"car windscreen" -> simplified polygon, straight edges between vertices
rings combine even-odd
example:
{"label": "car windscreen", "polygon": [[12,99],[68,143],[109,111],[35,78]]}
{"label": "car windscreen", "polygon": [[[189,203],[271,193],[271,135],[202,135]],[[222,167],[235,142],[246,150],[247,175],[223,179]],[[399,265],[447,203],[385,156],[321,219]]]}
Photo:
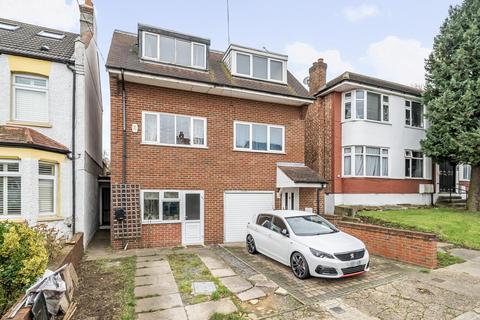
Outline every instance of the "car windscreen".
{"label": "car windscreen", "polygon": [[331,233],[338,232],[338,229],[333,225],[324,219],[317,215],[308,215],[304,216],[291,217],[286,218],[287,222],[294,233],[299,236],[309,236],[327,234]]}

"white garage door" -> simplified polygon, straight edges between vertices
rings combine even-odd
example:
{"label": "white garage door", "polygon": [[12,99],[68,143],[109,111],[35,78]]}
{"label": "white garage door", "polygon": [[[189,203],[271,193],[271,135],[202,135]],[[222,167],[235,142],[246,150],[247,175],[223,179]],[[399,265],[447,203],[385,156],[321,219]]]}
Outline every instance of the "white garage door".
{"label": "white garage door", "polygon": [[251,221],[253,215],[260,212],[274,209],[274,192],[225,192],[224,199],[224,242],[241,242],[245,241],[246,233],[246,224]]}

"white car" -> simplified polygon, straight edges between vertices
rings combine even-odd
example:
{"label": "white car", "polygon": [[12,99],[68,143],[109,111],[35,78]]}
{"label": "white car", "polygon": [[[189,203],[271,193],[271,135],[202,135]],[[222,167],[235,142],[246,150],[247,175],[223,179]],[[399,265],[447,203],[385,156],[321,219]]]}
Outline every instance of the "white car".
{"label": "white car", "polygon": [[369,254],[363,242],[354,237],[339,230],[332,224],[318,215],[302,211],[286,210],[276,210],[256,214],[248,224],[246,242],[248,252],[252,254],[259,252],[292,268],[294,275],[300,279],[304,279],[310,276],[329,278],[338,278],[361,274],[369,270]]}

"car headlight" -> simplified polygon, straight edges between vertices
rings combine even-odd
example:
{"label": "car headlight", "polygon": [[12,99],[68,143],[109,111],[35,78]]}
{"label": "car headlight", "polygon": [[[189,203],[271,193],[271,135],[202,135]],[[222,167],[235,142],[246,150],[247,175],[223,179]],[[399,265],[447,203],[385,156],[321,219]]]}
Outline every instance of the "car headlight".
{"label": "car headlight", "polygon": [[335,259],[336,258],[332,255],[315,249],[311,248],[310,249],[311,253],[315,256],[321,258]]}

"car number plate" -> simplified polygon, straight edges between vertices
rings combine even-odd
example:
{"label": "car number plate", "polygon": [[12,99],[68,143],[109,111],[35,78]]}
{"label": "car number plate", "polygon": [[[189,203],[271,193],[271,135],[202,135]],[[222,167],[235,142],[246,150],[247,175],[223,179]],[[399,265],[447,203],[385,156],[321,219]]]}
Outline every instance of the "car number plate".
{"label": "car number plate", "polygon": [[358,261],[352,261],[348,263],[348,267],[355,267],[361,265],[361,260],[356,260]]}

